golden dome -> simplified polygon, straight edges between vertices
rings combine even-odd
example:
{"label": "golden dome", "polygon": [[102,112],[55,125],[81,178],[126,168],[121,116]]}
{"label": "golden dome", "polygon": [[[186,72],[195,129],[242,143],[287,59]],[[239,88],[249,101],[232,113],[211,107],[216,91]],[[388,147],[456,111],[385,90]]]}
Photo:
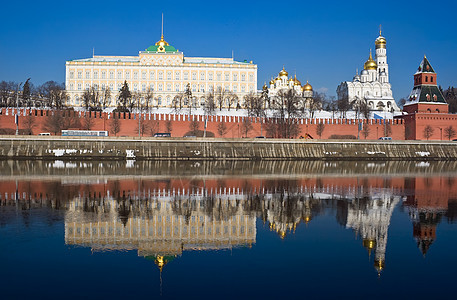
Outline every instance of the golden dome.
{"label": "golden dome", "polygon": [[312,86],[308,83],[308,80],[307,82],[303,87],[303,91],[313,91],[313,90]]}
{"label": "golden dome", "polygon": [[280,78],[282,76],[288,76],[288,72],[284,69],[284,66],[283,68],[279,73]]}
{"label": "golden dome", "polygon": [[274,80],[272,78],[270,82],[269,81],[270,85],[272,85],[274,84]]}
{"label": "golden dome", "polygon": [[275,80],[276,81],[280,81],[281,80],[278,76]]}
{"label": "golden dome", "polygon": [[292,77],[287,81],[291,82],[294,82],[294,79]]}
{"label": "golden dome", "polygon": [[377,39],[375,41],[376,48],[385,48],[386,46],[386,40],[382,35],[381,29],[380,27],[379,35]]}
{"label": "golden dome", "polygon": [[301,86],[301,82],[296,78],[296,74],[294,77],[294,84],[297,86]]}
{"label": "golden dome", "polygon": [[371,49],[370,52],[369,59],[365,62],[364,67],[365,70],[376,70],[377,68],[377,63],[373,60],[371,52]]}
{"label": "golden dome", "polygon": [[156,43],[155,45],[158,46],[169,46],[169,43],[165,41],[163,35],[161,35],[161,39],[157,42]]}
{"label": "golden dome", "polygon": [[264,83],[263,88],[265,90],[268,88],[266,84],[267,83]]}

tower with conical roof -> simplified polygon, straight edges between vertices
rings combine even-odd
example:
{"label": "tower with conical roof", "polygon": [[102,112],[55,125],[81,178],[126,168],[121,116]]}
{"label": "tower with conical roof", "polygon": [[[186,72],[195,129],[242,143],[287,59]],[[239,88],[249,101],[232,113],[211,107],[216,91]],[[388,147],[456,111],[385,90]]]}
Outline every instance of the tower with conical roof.
{"label": "tower with conical roof", "polygon": [[403,110],[409,114],[416,113],[448,113],[448,106],[443,95],[439,89],[437,83],[437,74],[426,57],[425,54],[414,76],[414,86],[412,91],[404,106]]}

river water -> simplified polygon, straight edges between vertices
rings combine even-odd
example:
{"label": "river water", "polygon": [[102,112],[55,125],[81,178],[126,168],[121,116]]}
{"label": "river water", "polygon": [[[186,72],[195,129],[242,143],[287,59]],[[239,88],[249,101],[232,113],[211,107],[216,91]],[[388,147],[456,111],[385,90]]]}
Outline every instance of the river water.
{"label": "river water", "polygon": [[276,298],[291,297],[334,298],[338,297],[360,299],[453,297],[457,249],[457,162],[451,162],[190,162],[0,161],[0,282],[2,299],[45,298],[49,299],[152,298]]}

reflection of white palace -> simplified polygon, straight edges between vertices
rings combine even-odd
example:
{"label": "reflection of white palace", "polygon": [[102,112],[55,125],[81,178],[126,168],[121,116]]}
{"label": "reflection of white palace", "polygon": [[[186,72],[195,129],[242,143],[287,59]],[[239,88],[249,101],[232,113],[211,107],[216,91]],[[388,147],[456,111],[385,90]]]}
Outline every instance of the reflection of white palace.
{"label": "reflection of white palace", "polygon": [[102,205],[92,213],[84,210],[84,198],[73,199],[65,216],[65,240],[67,244],[90,246],[94,251],[115,250],[138,250],[138,254],[142,256],[176,256],[187,250],[228,249],[239,246],[250,246],[255,243],[256,234],[255,219],[255,214],[244,211],[242,207],[236,205],[236,201],[226,200],[216,198],[211,200],[215,211],[227,212],[219,216],[212,214],[208,207],[209,203],[203,200],[194,200],[170,201],[166,199],[123,201],[115,200],[111,198],[104,200]]}

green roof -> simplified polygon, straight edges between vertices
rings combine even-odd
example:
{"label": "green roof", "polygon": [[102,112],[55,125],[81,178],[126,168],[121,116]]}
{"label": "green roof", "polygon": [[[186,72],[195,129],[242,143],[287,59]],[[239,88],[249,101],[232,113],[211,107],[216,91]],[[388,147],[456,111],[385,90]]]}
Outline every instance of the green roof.
{"label": "green roof", "polygon": [[[159,46],[157,45],[152,45],[148,47],[145,51],[154,52],[158,52],[158,50]],[[165,53],[176,52],[178,51],[172,46],[164,46],[165,50]]]}
{"label": "green roof", "polygon": [[441,92],[437,86],[435,85],[422,85],[421,88],[421,92],[419,98],[419,102],[425,102],[442,103],[446,103],[446,102]]}

